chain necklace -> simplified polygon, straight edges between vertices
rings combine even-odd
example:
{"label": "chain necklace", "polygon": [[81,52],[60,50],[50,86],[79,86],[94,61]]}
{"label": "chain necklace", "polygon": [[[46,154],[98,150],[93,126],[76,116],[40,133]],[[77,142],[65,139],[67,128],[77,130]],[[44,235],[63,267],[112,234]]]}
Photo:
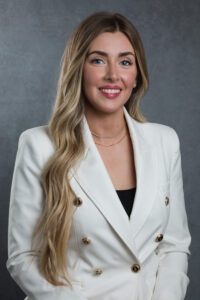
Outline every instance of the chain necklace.
{"label": "chain necklace", "polygon": [[118,142],[108,145],[106,145],[95,142],[95,144],[100,145],[105,147],[109,147],[115,145],[119,143],[125,138],[126,134],[125,132],[125,134]]}
{"label": "chain necklace", "polygon": [[90,132],[95,136],[101,138],[113,138],[118,136],[124,131],[125,127],[124,126],[123,130],[116,134],[117,135],[111,136],[101,136],[97,134],[92,131]]}

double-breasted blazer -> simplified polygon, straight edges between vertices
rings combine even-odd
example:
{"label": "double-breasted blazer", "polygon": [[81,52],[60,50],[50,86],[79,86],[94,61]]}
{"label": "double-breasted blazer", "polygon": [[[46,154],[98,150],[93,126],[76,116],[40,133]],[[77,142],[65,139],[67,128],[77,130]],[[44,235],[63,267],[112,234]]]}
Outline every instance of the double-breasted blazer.
{"label": "double-breasted blazer", "polygon": [[27,300],[170,300],[183,300],[189,280],[187,274],[189,247],[191,241],[185,209],[180,148],[179,139],[175,130],[168,126],[150,122],[140,123],[133,119],[124,107],[124,114],[128,127],[133,146],[137,181],[137,186],[133,208],[129,219],[119,199],[106,168],[91,135],[85,115],[82,123],[85,151],[84,158],[74,166],[70,173],[70,183],[77,196],[73,202],[73,212],[71,232],[67,254],[68,271],[73,287],[56,287],[47,282],[41,275],[38,270],[37,260],[31,260],[35,250],[31,248],[32,234],[41,214],[43,196],[41,182],[41,173],[45,165],[55,150],[54,146],[49,136],[47,126],[42,126],[26,130],[20,135],[12,183],[9,215],[8,254],[7,267],[11,275],[27,296]]}

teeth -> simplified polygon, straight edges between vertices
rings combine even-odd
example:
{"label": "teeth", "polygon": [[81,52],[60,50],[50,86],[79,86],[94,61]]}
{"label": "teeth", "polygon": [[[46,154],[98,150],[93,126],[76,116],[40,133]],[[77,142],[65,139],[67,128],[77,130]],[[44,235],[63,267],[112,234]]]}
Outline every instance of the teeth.
{"label": "teeth", "polygon": [[120,91],[120,89],[99,89],[102,91],[108,93],[119,93]]}

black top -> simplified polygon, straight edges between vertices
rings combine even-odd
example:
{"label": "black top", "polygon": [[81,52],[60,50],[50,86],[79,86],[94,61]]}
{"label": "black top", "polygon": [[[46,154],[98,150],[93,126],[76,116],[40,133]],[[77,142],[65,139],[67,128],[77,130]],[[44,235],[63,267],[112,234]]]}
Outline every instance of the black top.
{"label": "black top", "polygon": [[130,216],[132,209],[135,195],[136,189],[137,188],[130,188],[132,189],[122,190],[116,190],[116,191],[121,202],[125,210],[129,217],[130,217]]}

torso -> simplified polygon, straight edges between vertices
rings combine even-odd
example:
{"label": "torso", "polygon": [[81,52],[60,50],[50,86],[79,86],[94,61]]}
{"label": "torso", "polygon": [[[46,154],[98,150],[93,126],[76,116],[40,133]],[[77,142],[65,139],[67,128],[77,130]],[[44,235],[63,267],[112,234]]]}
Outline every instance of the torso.
{"label": "torso", "polygon": [[127,136],[120,143],[110,147],[105,147],[96,144],[98,150],[100,154],[106,168],[113,184],[116,190],[123,190],[132,188],[136,186],[136,174],[134,160],[134,156],[132,142],[127,128]]}

